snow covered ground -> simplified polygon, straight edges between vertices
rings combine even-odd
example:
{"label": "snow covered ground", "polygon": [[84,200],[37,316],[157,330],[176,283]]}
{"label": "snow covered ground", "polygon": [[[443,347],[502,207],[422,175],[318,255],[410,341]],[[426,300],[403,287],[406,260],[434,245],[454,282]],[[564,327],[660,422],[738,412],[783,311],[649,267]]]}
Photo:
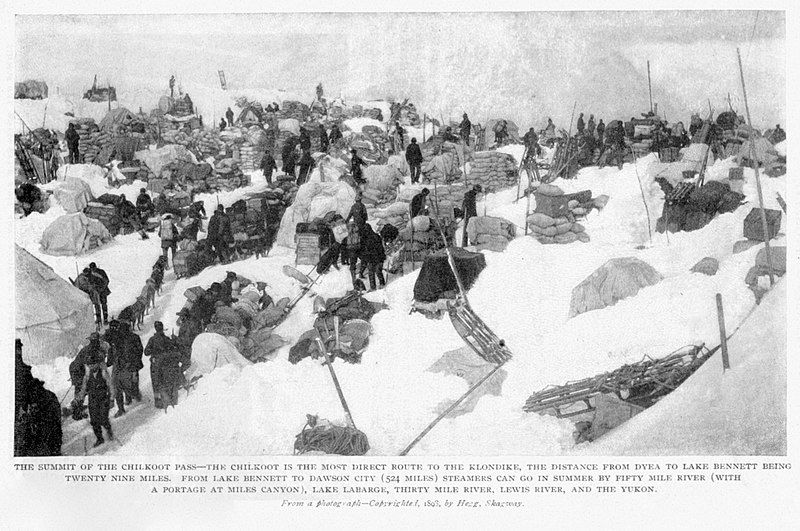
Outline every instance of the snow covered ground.
{"label": "snow covered ground", "polygon": [[[656,157],[650,156],[618,168],[584,168],[575,179],[555,182],[567,192],[586,189],[611,196],[605,210],[592,212],[584,223],[591,242],[544,246],[524,234],[525,199],[515,202],[516,187],[485,196],[478,205],[478,212],[504,217],[518,225],[518,236],[503,253],[485,251],[487,267],[468,294],[474,309],[514,352],[500,396],[483,396],[472,413],[443,421],[411,452],[416,454],[507,455],[585,453],[773,453],[781,450],[782,395],[777,383],[785,382],[785,373],[770,370],[785,357],[785,344],[774,338],[763,350],[748,348],[759,334],[780,337],[780,327],[764,328],[757,324],[769,319],[784,322],[778,304],[785,308],[785,288],[777,287],[731,344],[734,368],[720,381],[717,360],[713,360],[689,382],[691,391],[676,393],[596,444],[574,448],[571,422],[521,411],[527,396],[545,386],[591,376],[649,356],[665,355],[686,344],[700,341],[714,347],[718,342],[714,295],[722,293],[730,330],[739,324],[754,307],[754,298],[743,280],[760,247],[732,254],[733,242],[742,239],[742,222],[756,200],[752,170],[745,169],[747,204],[696,232],[665,235],[654,232],[664,195],[647,170]],[[308,358],[293,366],[287,360],[289,348],[313,324],[312,298],[308,295],[276,332],[289,341],[269,362],[242,367],[222,366],[202,378],[194,390],[164,416],[151,407],[148,366],[140,373],[147,403],[114,422],[121,445],[107,445],[96,451],[132,455],[289,454],[308,413],[342,423],[344,414],[326,368]],[[387,288],[368,295],[390,306],[372,319],[373,333],[361,365],[334,364],[357,426],[368,435],[373,454],[397,454],[435,417],[442,403],[456,398],[468,389],[463,379],[426,370],[446,352],[464,346],[448,320],[430,320],[410,311],[416,272],[390,282]],[[46,226],[61,213],[59,207],[15,222],[15,240],[66,278],[93,260],[111,277],[110,311],[113,315],[135,298],[160,251],[158,239],[141,240],[137,234],[119,237],[112,243],[78,258],[45,256],[38,251],[38,239]],[[265,283],[272,297],[291,297],[299,291],[298,283],[280,273],[282,265],[295,263],[293,251],[276,246],[268,257],[212,267],[193,278],[176,280],[169,274],[154,314],[149,317],[142,335],[145,341],[152,333],[152,320],[159,319],[172,331],[187,288],[222,280],[228,270]],[[611,307],[567,318],[572,289],[608,259],[632,255],[654,266],[666,279]],[[67,390],[67,359],[33,369],[60,398]],[[325,297],[340,296],[350,287],[349,273],[344,269],[326,274],[312,291]],[[680,409],[686,432],[701,423],[709,428],[685,445],[663,425]],[[90,434],[88,424],[69,421],[67,453],[83,453],[83,438]],[[786,177],[762,179],[767,207],[777,208],[776,191],[785,195]],[[690,268],[706,255],[720,260],[720,271],[712,277],[690,272]],[[700,400],[710,400],[721,419],[737,415],[730,428],[715,428]],[[201,197],[209,214],[218,201],[229,206],[247,191]],[[759,395],[759,407],[734,408],[765,385],[776,389]],[[726,177],[729,161],[719,161],[709,169],[708,179]],[[764,430],[740,429],[756,417]],[[519,158],[521,145],[502,148]],[[263,177],[254,173],[254,190],[263,186]],[[714,428],[720,433],[713,444],[705,444]],[[743,370],[759,366],[753,381]],[[786,237],[780,234],[772,245],[785,245]],[[773,405],[770,417],[758,412]]]}

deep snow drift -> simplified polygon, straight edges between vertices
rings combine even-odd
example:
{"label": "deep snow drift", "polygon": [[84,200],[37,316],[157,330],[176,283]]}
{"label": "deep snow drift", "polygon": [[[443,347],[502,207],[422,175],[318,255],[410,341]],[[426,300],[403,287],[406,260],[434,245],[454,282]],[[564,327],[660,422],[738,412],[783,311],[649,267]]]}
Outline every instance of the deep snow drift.
{"label": "deep snow drift", "polygon": [[[651,356],[663,356],[684,345],[700,341],[714,347],[718,342],[714,295],[722,293],[730,331],[754,308],[754,297],[743,282],[760,246],[733,255],[733,242],[742,239],[742,222],[756,198],[752,170],[745,169],[747,204],[692,233],[656,234],[653,230],[664,198],[647,167],[657,159],[651,155],[619,169],[584,168],[574,180],[555,182],[566,191],[592,189],[592,195],[607,194],[611,198],[604,210],[591,212],[584,224],[591,242],[544,246],[524,234],[525,199],[515,202],[516,188],[493,193],[478,203],[478,212],[505,217],[519,226],[518,236],[503,253],[486,252],[487,266],[468,295],[474,309],[514,352],[500,396],[483,395],[472,413],[441,422],[411,453],[420,454],[501,455],[587,453],[678,453],[674,437],[639,442],[643,428],[674,418],[677,400],[694,401],[697,391],[672,397],[629,423],[623,436],[614,434],[595,445],[574,448],[572,422],[521,411],[527,396],[545,386],[587,377]],[[343,413],[326,368],[310,358],[292,366],[287,360],[289,346],[313,324],[312,297],[306,297],[276,332],[291,342],[271,361],[255,365],[219,367],[201,379],[194,390],[166,415],[157,415],[148,403],[138,413],[115,420],[123,445],[99,448],[128,455],[229,454],[289,454],[308,413],[342,423]],[[357,426],[368,435],[373,454],[397,454],[436,416],[442,404],[461,395],[467,388],[466,380],[426,370],[446,352],[464,346],[448,320],[429,320],[410,310],[416,272],[390,281],[388,287],[367,296],[390,305],[372,318],[373,334],[361,365],[334,364]],[[38,237],[58,209],[16,221],[16,241],[64,275],[74,275],[74,268],[95,260],[111,276],[110,308],[113,314],[134,299],[160,250],[157,237],[142,242],[137,234],[116,238],[115,242],[77,259],[38,254]],[[720,436],[713,446],[699,441],[687,450],[702,453],[779,452],[781,408],[768,419],[754,408],[735,409],[727,403],[735,380],[745,398],[785,378],[764,368],[744,377],[744,369],[764,357],[785,346],[778,341],[762,351],[748,349],[744,326],[737,337],[735,367],[723,383],[707,387],[720,415],[738,415],[731,426],[746,426],[750,421],[772,426],[776,438],[768,442],[751,430]],[[159,319],[172,331],[187,288],[221,280],[229,270],[266,283],[272,297],[294,296],[300,288],[295,281],[281,274],[281,265],[294,263],[293,251],[276,246],[267,258],[246,260],[207,269],[195,277],[177,281],[170,275],[142,336],[144,341],[152,334],[152,319]],[[567,319],[572,289],[609,258],[634,256],[654,266],[666,279],[615,305]],[[350,287],[349,273],[344,269],[326,274],[312,291],[325,297],[340,296]],[[60,397],[67,391],[66,359],[34,369]],[[775,179],[762,178],[768,208],[777,208],[775,192],[785,194],[786,176]],[[690,272],[691,266],[707,255],[720,260],[720,271],[712,277]],[[705,422],[702,405],[686,406],[686,427]],[[708,172],[709,179],[726,177],[730,161],[718,161]],[[204,197],[207,202],[233,203],[243,191]],[[783,319],[777,310],[767,305],[750,316],[755,324],[765,315]],[[759,404],[781,402],[778,387],[773,394],[764,393]],[[785,291],[775,289],[769,304],[785,304]],[[74,442],[87,432],[88,425],[70,427]],[[142,370],[142,387],[150,398],[148,370]],[[716,374],[717,360],[713,361],[701,374]],[[68,451],[82,453],[80,443],[73,442]],[[772,245],[785,245],[786,237],[780,234]],[[503,148],[515,153],[521,146]],[[762,333],[780,333],[777,327]]]}

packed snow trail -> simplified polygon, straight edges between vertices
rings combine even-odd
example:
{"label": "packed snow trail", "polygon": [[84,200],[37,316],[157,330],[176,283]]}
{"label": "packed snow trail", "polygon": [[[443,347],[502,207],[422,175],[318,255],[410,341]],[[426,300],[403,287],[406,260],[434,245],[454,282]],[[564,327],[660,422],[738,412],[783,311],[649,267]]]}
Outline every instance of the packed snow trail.
{"label": "packed snow trail", "polygon": [[[139,388],[142,399],[139,403],[134,399],[131,404],[125,406],[126,413],[120,417],[114,418],[117,409],[116,402],[112,399],[112,405],[109,415],[115,440],[110,441],[104,431],[106,443],[94,449],[95,437],[88,418],[76,421],[69,417],[64,420],[62,454],[67,455],[99,455],[116,449],[125,444],[139,426],[145,424],[154,417],[165,412],[154,407],[154,400],[150,374],[150,357],[142,355],[144,367],[139,371]],[[141,339],[144,347],[154,332],[153,322],[163,319],[166,311],[164,304],[169,298],[170,290],[174,287],[176,279],[173,272],[169,269],[166,273],[161,293],[156,295],[155,306],[146,317],[141,331],[133,330]],[[71,390],[64,405],[68,406],[75,393]],[[181,397],[186,394],[182,390]],[[172,410],[167,409],[167,415]]]}

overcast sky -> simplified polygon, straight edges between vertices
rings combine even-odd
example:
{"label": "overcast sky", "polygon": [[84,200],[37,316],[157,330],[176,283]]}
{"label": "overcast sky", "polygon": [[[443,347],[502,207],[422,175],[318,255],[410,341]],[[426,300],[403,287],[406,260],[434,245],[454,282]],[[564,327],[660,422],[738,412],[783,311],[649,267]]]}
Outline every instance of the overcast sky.
{"label": "overcast sky", "polygon": [[663,109],[682,115],[710,99],[718,109],[729,91],[736,99],[739,90],[735,48],[741,46],[756,121],[781,121],[785,110],[785,15],[776,11],[622,11],[608,12],[307,14],[60,16],[17,16],[16,21],[16,79],[37,78],[75,94],[89,86],[94,72],[102,82],[108,79],[120,90],[134,90],[174,73],[180,81],[215,85],[218,69],[224,69],[230,84],[242,87],[261,86],[308,92],[321,80],[330,94],[377,98],[410,96],[414,100],[457,115],[461,108],[489,115],[507,110],[519,120],[527,112],[564,116],[574,100],[601,113],[631,114],[647,105],[646,61],[651,61],[655,97]]}

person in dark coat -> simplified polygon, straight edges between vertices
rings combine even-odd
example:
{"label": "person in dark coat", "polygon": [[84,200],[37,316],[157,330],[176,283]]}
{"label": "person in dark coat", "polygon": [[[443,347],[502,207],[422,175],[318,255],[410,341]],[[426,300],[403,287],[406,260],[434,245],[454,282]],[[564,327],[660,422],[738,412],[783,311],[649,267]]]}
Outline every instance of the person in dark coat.
{"label": "person in dark coat", "polygon": [[601,150],[604,143],[604,139],[605,125],[602,118],[601,118],[598,123],[596,127],[596,128],[598,143],[601,146]]}
{"label": "person in dark coat", "polygon": [[282,152],[282,169],[285,174],[290,176],[295,177],[295,170],[297,163],[297,154],[295,148],[295,144],[287,142],[284,146]]}
{"label": "person in dark coat", "polygon": [[360,190],[356,192],[355,200],[344,222],[348,224],[351,220],[354,221],[357,227],[362,234],[367,221],[368,216],[366,208],[362,201],[362,193]]}
{"label": "person in dark coat", "polygon": [[[88,395],[88,399],[90,423],[97,439],[94,446],[96,447],[104,443],[102,428],[106,429],[109,438],[113,440],[113,434],[108,414],[111,406],[111,400],[115,393],[114,385],[106,366],[104,352],[94,347],[85,357],[85,373],[80,391],[75,398],[82,403],[84,396]],[[90,345],[95,342],[95,334],[99,342],[99,335],[94,333]]]}
{"label": "person in dark coat", "polygon": [[460,134],[461,138],[465,144],[465,145],[469,146],[470,137],[471,131],[471,123],[466,113],[464,113],[462,121],[459,126]]}
{"label": "person in dark coat", "polygon": [[139,389],[139,378],[138,371],[143,367],[142,358],[143,348],[141,340],[136,334],[132,332],[128,323],[114,320],[113,319],[104,339],[110,344],[109,356],[106,365],[112,369],[111,377],[114,384],[117,410],[114,417],[119,417],[125,413],[125,405],[130,405],[133,399],[141,402],[141,395]]}
{"label": "person in dark coat", "polygon": [[356,149],[351,149],[351,173],[355,181],[359,184],[363,184],[364,182],[362,166],[366,166],[364,160],[359,157]]}
{"label": "person in dark coat", "polygon": [[320,148],[321,152],[327,153],[329,145],[328,135],[323,124],[319,124],[319,128],[320,144]]}
{"label": "person in dark coat", "polygon": [[144,222],[155,213],[155,207],[151,198],[147,192],[146,188],[141,188],[136,200],[136,208],[139,214],[140,220]]}
{"label": "person in dark coat", "polygon": [[504,120],[502,120],[496,124],[494,129],[495,137],[495,142],[497,146],[502,146],[508,138],[509,134],[507,128],[507,122]]}
{"label": "person in dark coat", "polygon": [[410,204],[410,218],[412,219],[420,214],[424,210],[426,202],[427,197],[430,192],[427,187],[422,189],[419,193],[414,196]]}
{"label": "person in dark coat", "polygon": [[781,128],[780,124],[776,124],[775,128],[772,134],[772,139],[774,144],[780,143],[786,139],[786,135],[785,131]]}
{"label": "person in dark coat", "polygon": [[155,333],[150,339],[143,353],[150,358],[151,379],[153,388],[155,407],[164,408],[177,403],[177,393],[182,384],[183,375],[180,352],[172,338],[165,335],[163,325],[160,321],[155,321]]}
{"label": "person in dark coat", "polygon": [[579,135],[582,135],[585,129],[585,123],[583,117],[583,113],[580,113],[579,117],[577,121],[577,131]]}
{"label": "person in dark coat", "polygon": [[476,184],[470,190],[465,193],[463,200],[464,224],[463,228],[462,247],[467,247],[468,243],[468,233],[467,228],[469,221],[472,217],[477,217],[477,194],[481,192],[482,188],[480,184]]}
{"label": "person in dark coat", "polygon": [[260,165],[260,169],[261,169],[267,182],[271,184],[272,182],[272,176],[274,171],[277,171],[277,165],[275,160],[268,149],[264,154],[261,161]]}
{"label": "person in dark coat", "polygon": [[105,271],[97,267],[96,262],[91,262],[89,265],[89,277],[91,281],[95,286],[96,291],[98,295],[102,311],[103,321],[104,324],[108,324],[108,317],[107,298],[110,293],[108,276]]}
{"label": "person in dark coat", "polygon": [[538,136],[532,126],[527,133],[523,137],[523,142],[527,150],[527,158],[538,156],[539,152]]}
{"label": "person in dark coat", "polygon": [[61,410],[56,395],[44,387],[44,382],[32,376],[31,367],[24,362],[22,355],[22,343],[20,339],[15,340],[15,396],[14,419],[14,457],[31,457],[60,456],[62,443]]}
{"label": "person in dark coat", "polygon": [[99,325],[102,321],[102,313],[100,299],[95,283],[93,281],[88,267],[83,269],[81,273],[76,278],[73,285],[88,295],[94,307],[96,322]]}
{"label": "person in dark coat", "polygon": [[421,170],[421,165],[423,161],[421,150],[417,142],[416,138],[412,138],[410,143],[406,150],[405,156],[410,168],[411,182],[414,183],[418,183],[419,181]]}
{"label": "person in dark coat", "polygon": [[234,124],[234,114],[231,108],[229,106],[225,114],[229,127],[230,126],[231,128]]}
{"label": "person in dark coat", "polygon": [[211,218],[208,225],[207,240],[213,249],[221,263],[226,263],[228,259],[228,249],[229,243],[232,239],[230,219],[224,211],[224,207],[220,204]]}
{"label": "person in dark coat", "polygon": [[174,97],[174,94],[175,78],[172,74],[169,80],[170,97]]}
{"label": "person in dark coat", "polygon": [[311,147],[311,140],[308,132],[305,128],[301,128],[300,132],[299,143],[301,151],[305,152],[310,151]]}
{"label": "person in dark coat", "polygon": [[33,211],[41,211],[43,196],[42,192],[38,187],[33,180],[28,180],[20,184],[15,190],[15,195],[22,207],[26,217]]}
{"label": "person in dark coat", "polygon": [[368,223],[364,228],[361,256],[362,261],[365,263],[368,269],[368,275],[370,287],[370,291],[376,290],[376,276],[378,281],[380,289],[385,288],[385,280],[383,274],[383,263],[386,257],[383,241],[380,235],[375,232]]}
{"label": "person in dark coat", "polygon": [[221,118],[221,120],[219,124],[219,129],[220,131],[224,131],[225,130],[227,126],[226,122],[224,118]]}
{"label": "person in dark coat", "polygon": [[343,138],[342,133],[339,128],[335,123],[331,128],[329,135],[329,141],[330,145],[335,145],[335,143]]}
{"label": "person in dark coat", "polygon": [[591,136],[594,136],[594,134],[596,127],[594,116],[595,115],[590,115],[588,122],[586,126],[587,133]]}
{"label": "person in dark coat", "polygon": [[75,128],[74,123],[69,123],[67,131],[65,133],[65,141],[66,141],[69,153],[69,164],[78,164],[80,160],[79,147],[79,142],[80,138]]}
{"label": "person in dark coat", "polygon": [[310,152],[306,150],[302,154],[299,161],[299,170],[297,180],[297,184],[300,185],[304,183],[309,179],[310,173],[313,168],[315,164]]}

